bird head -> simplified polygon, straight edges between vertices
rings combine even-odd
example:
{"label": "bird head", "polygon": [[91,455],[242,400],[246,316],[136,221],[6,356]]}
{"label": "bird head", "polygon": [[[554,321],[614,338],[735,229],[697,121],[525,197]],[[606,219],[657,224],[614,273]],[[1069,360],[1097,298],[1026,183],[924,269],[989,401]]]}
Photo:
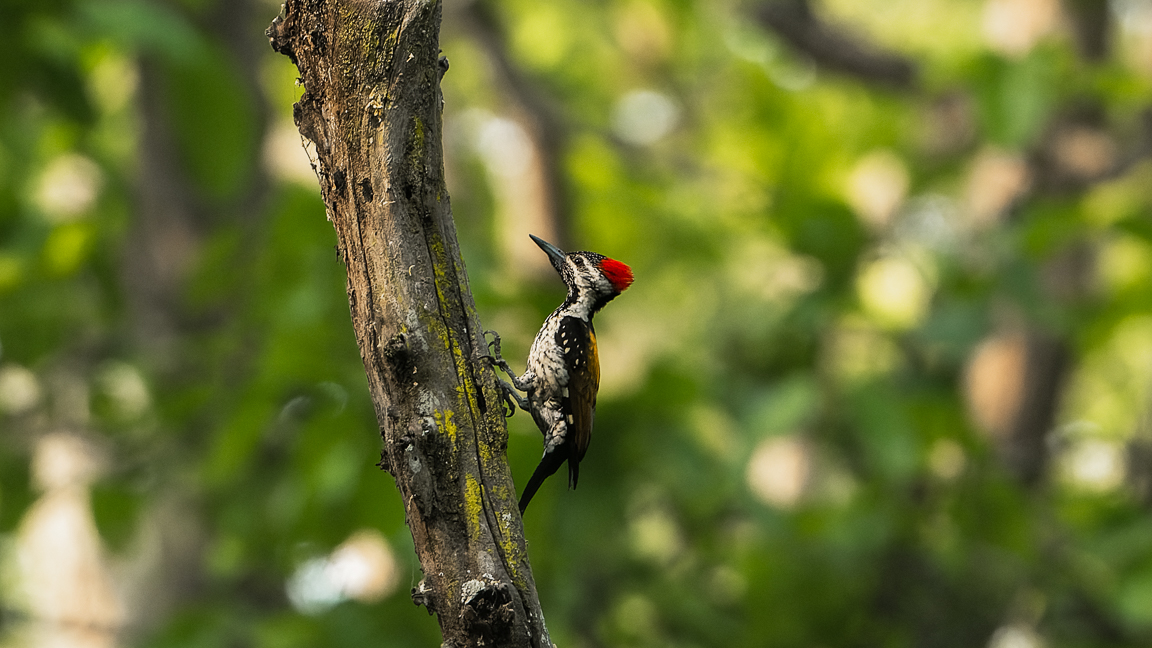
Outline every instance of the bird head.
{"label": "bird head", "polygon": [[533,235],[529,236],[548,256],[551,263],[568,287],[570,293],[576,296],[589,295],[601,306],[629,287],[633,281],[633,275],[630,267],[621,262],[593,252],[581,251],[566,253],[555,246]]}

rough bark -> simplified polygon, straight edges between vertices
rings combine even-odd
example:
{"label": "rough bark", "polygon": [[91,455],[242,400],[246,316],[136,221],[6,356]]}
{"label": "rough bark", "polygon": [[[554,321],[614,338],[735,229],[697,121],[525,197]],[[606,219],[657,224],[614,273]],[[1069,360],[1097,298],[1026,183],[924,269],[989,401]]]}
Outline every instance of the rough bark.
{"label": "rough bark", "polygon": [[395,477],[425,577],[412,592],[414,601],[437,613],[446,646],[550,646],[530,569],[512,481],[505,458],[507,435],[500,397],[490,367],[475,358],[486,348],[458,247],[443,174],[440,78],[448,66],[439,56],[440,2],[419,0],[289,0],[267,32],[274,49],[290,57],[300,70],[305,90],[293,112],[301,133],[315,145],[317,171],[329,218],[338,234],[338,252],[347,265],[349,307],[384,442],[381,465]]}

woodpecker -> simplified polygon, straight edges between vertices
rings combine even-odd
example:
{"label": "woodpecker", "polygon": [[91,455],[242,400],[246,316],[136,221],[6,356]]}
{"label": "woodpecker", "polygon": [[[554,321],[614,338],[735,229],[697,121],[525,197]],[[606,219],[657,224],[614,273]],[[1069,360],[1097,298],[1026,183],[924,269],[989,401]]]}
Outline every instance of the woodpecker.
{"label": "woodpecker", "polygon": [[[581,251],[568,253],[533,235],[529,236],[544,251],[568,289],[566,300],[545,320],[530,349],[525,372],[518,377],[500,356],[500,336],[495,336],[493,361],[511,378],[512,386],[500,381],[508,396],[521,408],[530,413],[544,437],[544,455],[523,492],[518,506],[522,514],[544,480],[556,472],[562,463],[568,462],[570,488],[577,488],[579,464],[585,455],[591,438],[600,374],[599,361],[592,318],[605,305],[633,283],[633,273],[626,264],[593,252]],[[513,386],[527,395],[523,398],[513,390]]]}

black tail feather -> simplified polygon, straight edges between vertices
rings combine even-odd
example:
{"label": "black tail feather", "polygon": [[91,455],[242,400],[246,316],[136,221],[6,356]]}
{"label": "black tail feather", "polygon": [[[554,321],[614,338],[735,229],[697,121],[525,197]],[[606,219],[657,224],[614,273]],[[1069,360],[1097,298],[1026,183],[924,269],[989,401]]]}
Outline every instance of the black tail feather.
{"label": "black tail feather", "polygon": [[519,501],[519,508],[522,515],[533,497],[546,478],[554,474],[567,458],[563,453],[555,451],[544,455],[527,484]]}
{"label": "black tail feather", "polygon": [[579,460],[571,456],[568,458],[569,480],[569,488],[574,490],[577,486],[579,474]]}

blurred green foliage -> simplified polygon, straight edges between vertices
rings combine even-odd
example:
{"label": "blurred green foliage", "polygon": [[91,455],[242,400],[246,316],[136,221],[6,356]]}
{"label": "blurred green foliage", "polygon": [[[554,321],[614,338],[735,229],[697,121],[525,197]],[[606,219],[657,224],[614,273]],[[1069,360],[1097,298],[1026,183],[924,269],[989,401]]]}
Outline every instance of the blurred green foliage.
{"label": "blurred green foliage", "polygon": [[[826,0],[815,14],[909,60],[919,73],[909,88],[828,69],[758,22],[755,3],[670,0],[445,3],[445,149],[457,226],[483,322],[504,334],[506,358],[522,358],[540,321],[560,301],[560,285],[546,265],[526,266],[517,252],[537,226],[632,265],[637,283],[597,317],[604,375],[594,441],[576,493],[554,479],[541,490],[526,521],[533,566],[554,641],[561,646],[1145,646],[1152,643],[1152,429],[1148,427],[1152,372],[1152,167],[1149,163],[1152,9],[1137,0],[1114,0],[1104,10],[1109,45],[1102,59],[1084,55],[1056,0]],[[80,436],[95,469],[76,478],[126,602],[120,641],[138,646],[428,646],[440,642],[437,627],[407,596],[420,575],[392,479],[375,467],[380,437],[350,325],[334,236],[291,122],[296,70],[265,47],[262,31],[278,10],[275,2],[76,0],[0,3],[0,505],[4,645],[31,645],[27,619],[40,613],[19,561],[32,514],[54,491],[50,462],[32,465],[51,436]],[[364,529],[377,529],[393,560],[384,597],[323,594],[303,575]],[[545,155],[555,157],[570,219],[557,225],[527,178]],[[538,433],[524,415],[509,419],[512,474],[525,479],[540,456]],[[532,110],[546,110],[565,131],[559,146],[541,148],[530,126]],[[1024,398],[1051,379],[1052,397]]]}

